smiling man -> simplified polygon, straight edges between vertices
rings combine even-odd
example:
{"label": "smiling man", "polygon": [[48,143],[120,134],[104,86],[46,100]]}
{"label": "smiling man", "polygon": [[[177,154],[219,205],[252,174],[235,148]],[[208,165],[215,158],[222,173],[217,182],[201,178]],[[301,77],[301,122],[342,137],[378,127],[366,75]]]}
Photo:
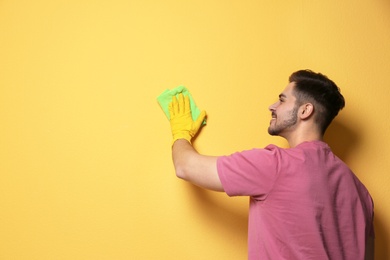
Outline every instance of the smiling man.
{"label": "smiling man", "polygon": [[255,149],[239,152],[226,156],[207,156],[199,154],[190,142],[199,130],[206,115],[204,111],[194,122],[191,116],[189,96],[178,95],[178,99],[174,97],[169,107],[171,128],[173,136],[172,155],[177,176],[198,186],[212,190],[225,192],[230,196],[248,196],[250,200],[248,232],[248,259],[352,259],[373,259],[373,243],[374,239],[372,198],[367,190],[345,163],[332,153],[331,149],[323,140],[323,136],[328,126],[345,104],[344,98],[335,83],[324,75],[307,70],[300,70],[290,76],[289,83],[279,96],[279,100],[270,106],[271,120],[267,133],[285,138],[289,144],[290,148],[281,148],[274,145],[269,145],[263,149]]}

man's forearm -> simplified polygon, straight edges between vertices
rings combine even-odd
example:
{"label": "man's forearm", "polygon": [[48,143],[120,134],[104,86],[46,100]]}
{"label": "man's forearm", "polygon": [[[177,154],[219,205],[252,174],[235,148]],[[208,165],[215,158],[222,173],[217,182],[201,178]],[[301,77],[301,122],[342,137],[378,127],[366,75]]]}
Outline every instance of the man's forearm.
{"label": "man's forearm", "polygon": [[175,167],[176,175],[180,178],[190,182],[198,186],[208,189],[218,191],[224,191],[218,175],[217,170],[217,157],[211,156],[200,155],[195,149],[186,139],[180,139],[175,141],[172,148],[172,152],[173,162]]}

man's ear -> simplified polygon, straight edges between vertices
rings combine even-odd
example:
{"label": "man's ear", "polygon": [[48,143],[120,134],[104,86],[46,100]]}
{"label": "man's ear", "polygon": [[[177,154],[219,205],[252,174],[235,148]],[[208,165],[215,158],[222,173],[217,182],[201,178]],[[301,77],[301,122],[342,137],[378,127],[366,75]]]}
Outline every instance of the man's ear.
{"label": "man's ear", "polygon": [[306,103],[300,106],[299,115],[298,115],[302,120],[306,120],[307,119],[314,114],[314,107],[312,103]]}

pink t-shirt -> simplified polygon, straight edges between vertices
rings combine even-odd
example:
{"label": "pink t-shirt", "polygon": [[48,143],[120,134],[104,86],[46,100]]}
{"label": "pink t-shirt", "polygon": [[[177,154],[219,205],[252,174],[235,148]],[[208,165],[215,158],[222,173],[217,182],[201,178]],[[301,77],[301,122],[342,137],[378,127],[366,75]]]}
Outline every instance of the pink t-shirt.
{"label": "pink t-shirt", "polygon": [[373,203],[368,191],[348,167],[337,157],[333,153],[326,143],[319,141],[303,143],[294,148],[285,149],[270,145],[263,149],[255,149],[217,158],[217,167],[219,176],[226,193],[230,196],[250,196],[250,201],[248,235],[248,259],[289,259],[313,259],[317,260],[326,259],[349,259],[353,260],[364,259],[365,249],[365,243],[368,236],[373,236]]}

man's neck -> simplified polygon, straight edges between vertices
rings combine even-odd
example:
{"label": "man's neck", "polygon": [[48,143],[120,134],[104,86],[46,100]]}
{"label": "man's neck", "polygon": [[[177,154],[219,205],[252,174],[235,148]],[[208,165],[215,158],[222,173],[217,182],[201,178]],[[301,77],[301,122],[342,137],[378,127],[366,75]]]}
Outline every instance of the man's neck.
{"label": "man's neck", "polygon": [[285,137],[289,144],[290,148],[293,148],[300,144],[304,142],[318,141],[322,141],[323,140],[323,136],[322,135],[312,131],[313,132],[305,133],[297,133],[291,136],[287,137]]}

